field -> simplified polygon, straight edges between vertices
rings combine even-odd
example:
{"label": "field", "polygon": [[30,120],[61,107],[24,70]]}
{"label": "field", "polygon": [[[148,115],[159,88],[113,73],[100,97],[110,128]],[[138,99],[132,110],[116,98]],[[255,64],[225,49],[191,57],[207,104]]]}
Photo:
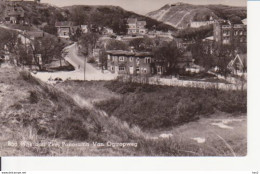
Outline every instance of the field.
{"label": "field", "polygon": [[[105,103],[112,100],[117,100],[121,101],[124,97],[132,97],[140,95],[154,95],[160,90],[177,90],[179,94],[182,89],[171,88],[169,89],[155,89],[151,86],[146,87],[145,89],[138,87],[138,91],[131,92],[123,85],[116,82],[105,82],[101,81],[91,82],[69,81],[51,86],[44,83],[36,79],[26,72],[10,67],[2,67],[0,70],[0,114],[1,122],[0,126],[1,130],[0,137],[0,156],[48,156],[242,156],[246,155],[247,141],[246,110],[242,109],[236,112],[216,111],[205,114],[200,113],[196,115],[196,119],[189,120],[184,122],[163,127],[153,125],[149,128],[138,125],[133,121],[120,118],[117,114],[117,103],[112,103],[111,107],[114,106],[113,114],[110,114]],[[136,144],[138,146],[117,147],[118,143]],[[159,100],[163,102],[168,100],[164,99],[165,92]],[[113,146],[108,144],[108,142],[114,142]],[[154,112],[154,108],[150,108],[150,112]],[[238,98],[245,95],[242,92]],[[202,95],[200,91],[197,91],[198,95]],[[122,110],[127,108],[121,107]]]}

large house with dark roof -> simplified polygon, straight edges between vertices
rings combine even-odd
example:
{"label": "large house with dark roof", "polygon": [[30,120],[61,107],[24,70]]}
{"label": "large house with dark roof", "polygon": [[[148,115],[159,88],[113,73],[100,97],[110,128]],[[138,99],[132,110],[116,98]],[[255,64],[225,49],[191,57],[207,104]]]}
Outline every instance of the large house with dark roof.
{"label": "large house with dark roof", "polygon": [[[110,51],[107,51],[107,67],[110,72],[119,74],[138,75],[144,75],[148,76],[155,75],[163,75],[166,73],[167,65],[168,67],[168,62],[167,62],[160,60],[155,59],[155,58],[151,52],[139,52],[127,51],[118,50],[114,50]],[[180,72],[186,71],[186,69],[193,66],[193,61],[191,52],[185,52],[184,54],[177,59],[178,60],[175,69],[176,67],[176,72]]]}
{"label": "large house with dark roof", "polygon": [[154,68],[154,64],[153,55],[149,52],[137,52],[127,51],[117,50],[113,50],[111,51],[107,51],[107,64],[108,70],[112,72],[113,73],[121,74],[138,75],[151,75],[155,73]]}

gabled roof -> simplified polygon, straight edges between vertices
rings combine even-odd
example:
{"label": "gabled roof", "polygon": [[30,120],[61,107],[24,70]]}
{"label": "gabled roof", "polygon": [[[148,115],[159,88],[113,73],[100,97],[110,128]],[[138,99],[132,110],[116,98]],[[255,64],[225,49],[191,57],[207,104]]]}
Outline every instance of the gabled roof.
{"label": "gabled roof", "polygon": [[137,18],[128,18],[127,23],[130,24],[136,24],[137,22]]}
{"label": "gabled roof", "polygon": [[29,31],[25,34],[31,37],[40,38],[44,37],[44,32],[40,31]]}
{"label": "gabled roof", "polygon": [[140,26],[145,26],[147,24],[146,21],[137,21],[137,25]]}

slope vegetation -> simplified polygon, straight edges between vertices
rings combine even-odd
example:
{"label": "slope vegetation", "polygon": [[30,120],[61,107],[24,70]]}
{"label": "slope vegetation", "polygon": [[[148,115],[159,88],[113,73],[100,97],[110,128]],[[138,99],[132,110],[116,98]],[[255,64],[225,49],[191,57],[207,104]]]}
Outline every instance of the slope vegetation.
{"label": "slope vegetation", "polygon": [[247,11],[245,7],[234,7],[222,5],[199,5],[183,4],[175,5],[167,4],[158,10],[148,13],[147,16],[148,16],[159,21],[161,21],[177,28],[186,28],[191,21],[204,21],[209,20],[210,17],[213,17],[213,19],[226,19],[236,22],[241,22],[242,19],[246,18],[247,14]]}

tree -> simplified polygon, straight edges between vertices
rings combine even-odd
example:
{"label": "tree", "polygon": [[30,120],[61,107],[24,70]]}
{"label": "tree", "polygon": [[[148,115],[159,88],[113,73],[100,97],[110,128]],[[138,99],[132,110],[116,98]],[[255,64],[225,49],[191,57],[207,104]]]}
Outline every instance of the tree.
{"label": "tree", "polygon": [[129,48],[127,44],[125,42],[116,40],[111,40],[107,43],[106,48],[108,50],[129,50]]}
{"label": "tree", "polygon": [[97,43],[99,38],[100,37],[98,33],[85,33],[87,34],[83,34],[80,38],[78,44],[80,46],[80,50],[81,54],[85,57],[84,62],[84,81],[85,79],[86,63],[86,58],[91,55],[93,49],[96,48]]}
{"label": "tree", "polygon": [[[42,70],[45,64],[51,63],[54,59],[58,59],[60,62],[60,66],[62,66],[62,60],[64,55],[64,51],[63,50],[65,46],[66,45],[59,40],[55,38],[46,36],[46,37],[34,39],[28,43],[27,50],[27,54],[30,54],[27,56],[31,56],[31,61],[33,62],[38,66],[39,70]],[[40,54],[41,60],[39,57]]]}
{"label": "tree", "polygon": [[219,73],[225,77],[226,78],[230,72],[229,68],[228,70],[228,65],[230,62],[234,57],[234,50],[232,45],[227,45],[219,47],[216,51],[215,49],[214,55],[217,58],[215,64],[219,69]]}
{"label": "tree", "polygon": [[151,39],[149,37],[146,37],[142,38],[137,38],[130,41],[129,45],[134,47],[137,51],[152,51],[152,49],[155,45],[155,42]]}
{"label": "tree", "polygon": [[168,74],[177,73],[176,68],[177,62],[178,64],[178,59],[182,54],[177,47],[176,43],[174,42],[168,42],[170,43],[164,42],[162,46],[158,47],[156,47],[153,51],[154,56],[156,60],[163,63],[166,68],[167,75]]}
{"label": "tree", "polygon": [[4,46],[10,54],[11,55],[10,58],[11,59],[10,61],[15,64],[16,62],[17,64],[17,57],[18,53],[17,46],[19,41],[18,34],[18,33],[14,31],[4,30],[6,29],[1,29],[0,32],[0,39],[1,43],[0,43],[4,49]]}

